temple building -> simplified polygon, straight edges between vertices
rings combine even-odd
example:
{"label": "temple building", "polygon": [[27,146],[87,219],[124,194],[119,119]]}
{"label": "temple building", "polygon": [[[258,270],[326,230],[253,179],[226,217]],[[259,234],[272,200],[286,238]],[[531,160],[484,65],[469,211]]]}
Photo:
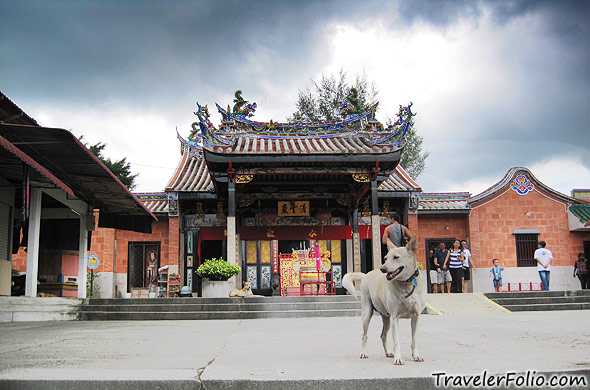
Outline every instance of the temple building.
{"label": "temple building", "polygon": [[[340,283],[344,273],[356,271],[367,272],[380,266],[386,249],[381,243],[383,231],[391,223],[390,214],[395,211],[419,242],[417,258],[425,273],[429,269],[428,252],[444,241],[449,246],[455,238],[468,240],[476,268],[469,286],[470,292],[494,291],[488,276],[492,258],[499,258],[506,266],[504,281],[521,290],[538,289],[540,280],[532,257],[538,241],[546,241],[554,256],[551,289],[576,289],[580,286],[572,276],[573,263],[579,251],[590,257],[590,203],[581,197],[564,195],[543,184],[525,167],[510,168],[504,177],[481,194],[425,192],[399,164],[404,148],[406,134],[413,124],[412,104],[400,106],[397,121],[388,128],[375,119],[377,104],[364,111],[355,99],[354,90],[342,106],[342,120],[329,123],[310,123],[296,115],[289,123],[253,121],[256,104],[247,102],[237,90],[233,108],[215,105],[222,118],[219,128],[212,125],[207,105],[197,105],[197,120],[186,138],[179,134],[180,161],[162,192],[134,194],[156,218],[149,233],[101,227],[93,232],[90,253],[101,259],[100,296],[148,296],[155,268],[179,275],[180,284],[196,294],[202,294],[202,280],[194,272],[205,260],[220,257],[241,267],[241,273],[232,280],[238,289],[245,280],[251,282],[255,295],[289,295],[298,293],[298,271],[295,258],[328,272],[335,293],[344,293]],[[96,210],[95,217],[99,222],[103,215]],[[19,270],[18,255],[13,262]]]}

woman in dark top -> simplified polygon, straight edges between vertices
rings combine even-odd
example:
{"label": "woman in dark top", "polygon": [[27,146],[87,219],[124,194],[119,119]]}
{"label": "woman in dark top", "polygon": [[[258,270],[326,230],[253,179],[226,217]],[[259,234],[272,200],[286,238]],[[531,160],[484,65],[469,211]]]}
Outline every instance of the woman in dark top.
{"label": "woman in dark top", "polygon": [[579,252],[577,260],[575,260],[574,267],[574,278],[577,275],[580,281],[582,289],[586,289],[590,288],[590,279],[588,271],[589,266],[588,261],[584,256],[584,253]]}

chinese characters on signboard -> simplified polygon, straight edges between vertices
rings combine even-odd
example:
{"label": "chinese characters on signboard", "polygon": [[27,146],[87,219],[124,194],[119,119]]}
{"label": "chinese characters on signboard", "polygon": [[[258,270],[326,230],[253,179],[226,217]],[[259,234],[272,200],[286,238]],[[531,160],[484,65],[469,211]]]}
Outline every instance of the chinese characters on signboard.
{"label": "chinese characters on signboard", "polygon": [[310,216],[309,205],[309,201],[278,201],[278,216]]}

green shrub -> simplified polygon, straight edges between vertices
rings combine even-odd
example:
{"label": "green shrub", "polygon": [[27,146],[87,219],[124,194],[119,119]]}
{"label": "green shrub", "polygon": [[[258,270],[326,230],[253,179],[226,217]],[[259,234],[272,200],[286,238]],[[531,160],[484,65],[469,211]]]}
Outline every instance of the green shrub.
{"label": "green shrub", "polygon": [[239,274],[241,270],[241,267],[237,265],[233,265],[229,263],[222,258],[211,258],[213,259],[208,259],[202,264],[198,268],[196,271],[197,275],[203,278],[215,281],[222,281],[227,280],[231,277]]}
{"label": "green shrub", "polygon": [[[93,272],[87,271],[86,298],[100,298],[100,285],[98,285],[97,280],[100,276],[100,272],[99,271],[95,271]],[[91,282],[92,280],[92,286],[94,291],[90,291]]]}

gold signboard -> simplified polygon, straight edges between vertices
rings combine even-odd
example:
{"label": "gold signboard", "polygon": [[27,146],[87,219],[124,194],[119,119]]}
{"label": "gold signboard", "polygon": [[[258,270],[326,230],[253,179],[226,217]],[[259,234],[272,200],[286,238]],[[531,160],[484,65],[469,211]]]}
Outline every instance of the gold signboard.
{"label": "gold signboard", "polygon": [[278,216],[310,216],[309,205],[309,201],[278,201]]}

